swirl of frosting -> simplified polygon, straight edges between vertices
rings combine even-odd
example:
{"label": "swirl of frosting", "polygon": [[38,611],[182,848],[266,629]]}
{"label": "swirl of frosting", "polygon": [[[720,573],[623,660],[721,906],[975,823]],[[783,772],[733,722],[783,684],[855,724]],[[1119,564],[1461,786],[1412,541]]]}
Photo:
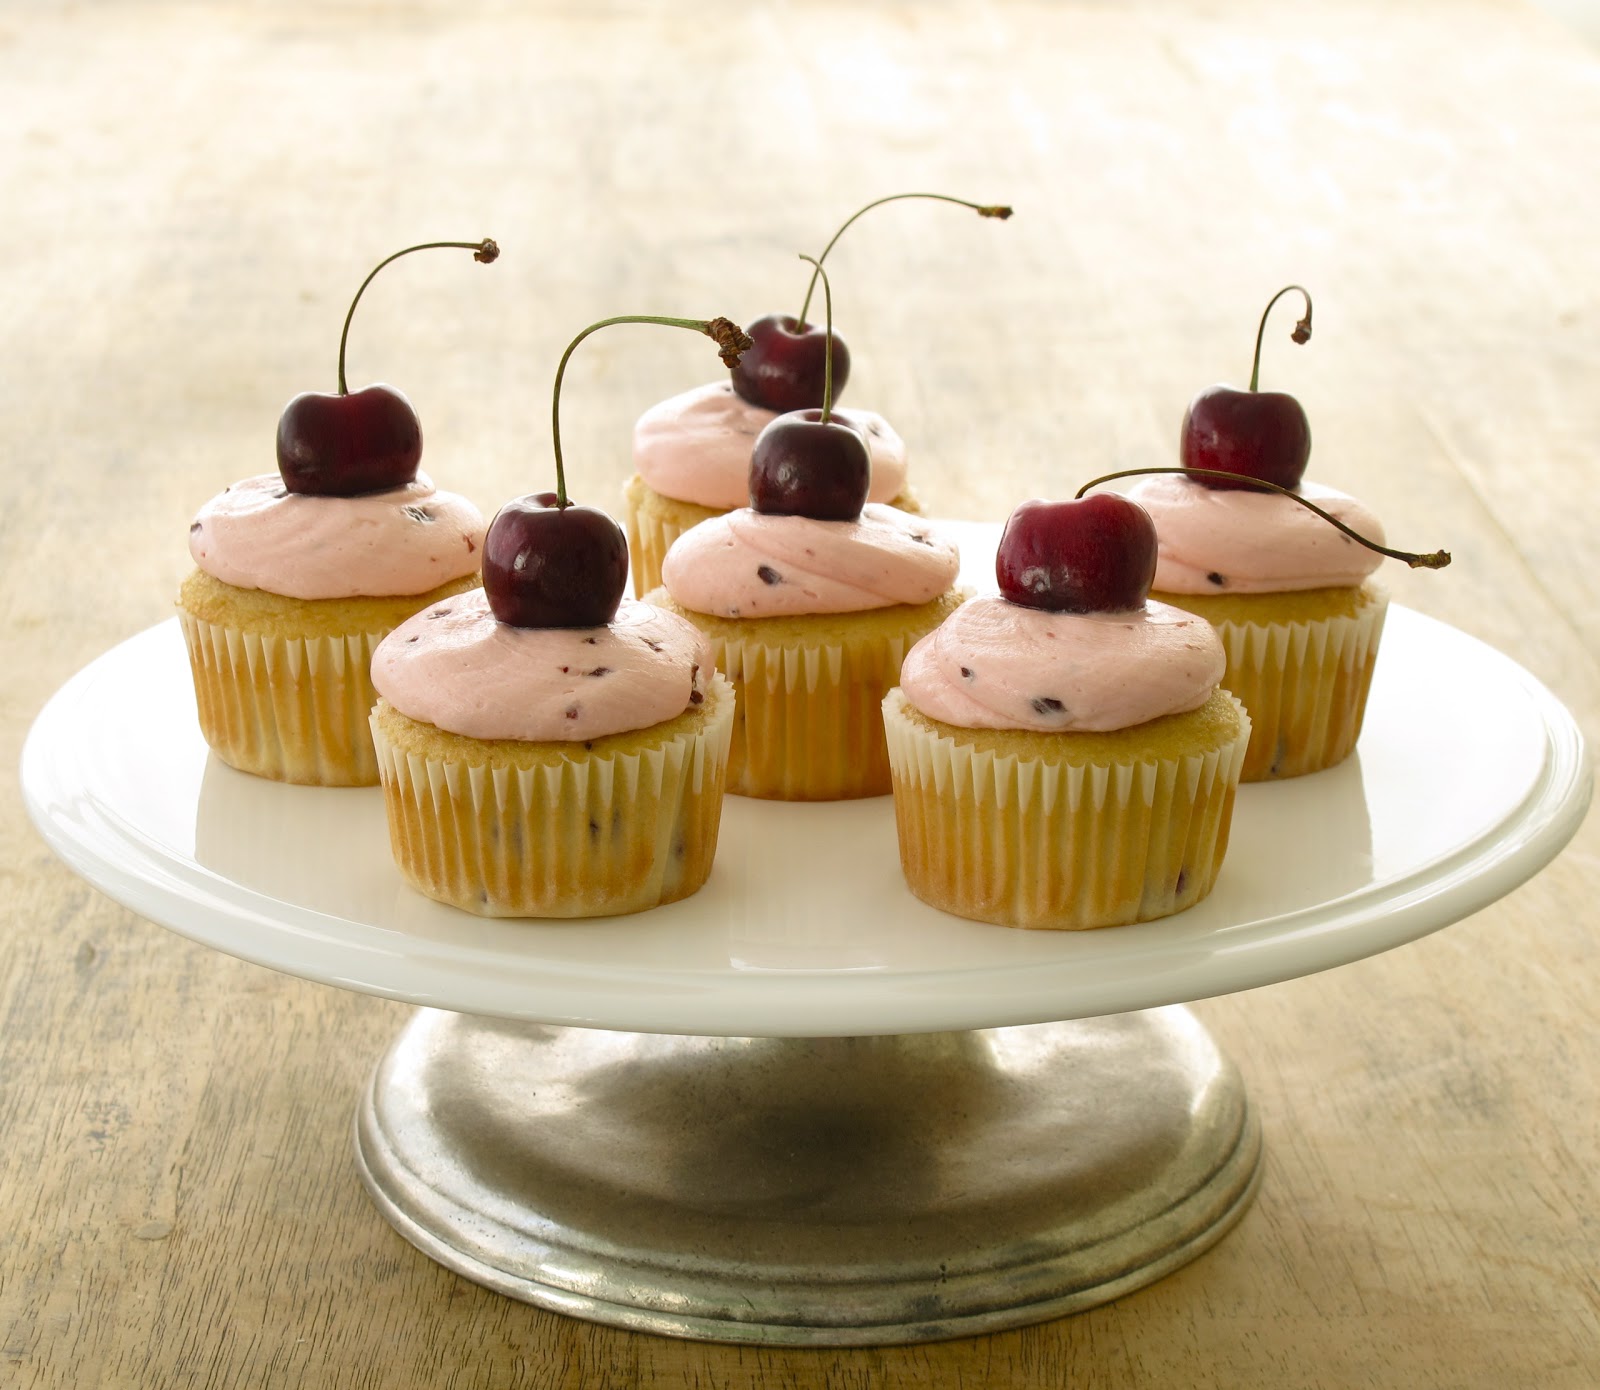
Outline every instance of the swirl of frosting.
{"label": "swirl of frosting", "polygon": [[674,600],[692,611],[722,617],[764,617],[855,612],[901,604],[925,604],[950,588],[959,570],[959,554],[954,543],[936,533],[927,522],[888,506],[869,503],[855,521],[823,521],[801,516],[763,514],[744,507],[704,521],[683,534],[671,545],[662,567],[663,583]]}
{"label": "swirl of frosting", "polygon": [[1143,608],[1109,613],[1060,613],[1025,607],[993,596],[970,599],[906,654],[899,683],[909,701],[926,716],[957,727],[1052,732],[1100,732],[1128,728],[1162,716],[1196,709],[1208,699],[1226,668],[1222,643],[1209,622],[1165,604],[1148,601]]}
{"label": "swirl of frosting", "polygon": [[[778,413],[743,400],[726,381],[696,387],[652,406],[636,422],[633,439],[633,461],[643,481],[659,495],[719,510],[747,506],[751,452],[756,436]],[[869,501],[889,502],[903,490],[907,474],[905,443],[882,416],[870,411],[835,408],[833,412],[861,429],[868,445],[872,471]]]}
{"label": "swirl of frosting", "polygon": [[429,606],[389,633],[374,652],[371,677],[379,694],[406,716],[471,739],[576,742],[644,728],[675,717],[702,699],[714,665],[709,643],[689,622],[665,610],[624,598],[612,624],[593,628],[520,628],[496,620],[480,588]]}
{"label": "swirl of frosting", "polygon": [[354,497],[314,496],[287,492],[278,473],[250,477],[227,488],[202,506],[190,528],[190,551],[199,568],[226,584],[305,600],[418,595],[477,570],[486,523],[477,507],[457,494],[437,491],[425,473],[403,487]]}
{"label": "swirl of frosting", "polygon": [[[1175,474],[1145,477],[1127,494],[1150,512],[1158,536],[1158,560],[1153,589],[1174,594],[1262,593],[1357,585],[1380,566],[1383,557],[1363,546],[1287,496],[1260,491],[1211,489],[1196,480]],[[1382,522],[1363,502],[1334,489],[1306,481],[1297,491],[1367,538],[1384,544]]]}

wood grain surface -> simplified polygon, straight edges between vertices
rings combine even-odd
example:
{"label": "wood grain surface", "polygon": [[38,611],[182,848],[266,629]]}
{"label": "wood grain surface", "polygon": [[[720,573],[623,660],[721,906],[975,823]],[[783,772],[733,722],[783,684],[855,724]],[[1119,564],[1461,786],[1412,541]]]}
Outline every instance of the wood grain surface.
{"label": "wood grain surface", "polygon": [[[561,347],[590,320],[625,312],[754,316],[799,310],[802,265],[853,208],[887,192],[921,188],[1016,205],[1005,225],[927,203],[882,208],[830,258],[839,325],[855,355],[849,399],[883,411],[911,442],[915,482],[933,513],[997,519],[1025,496],[1066,494],[1099,471],[1170,461],[1183,405],[1204,384],[1247,379],[1256,316],[1273,289],[1298,280],[1317,296],[1316,337],[1303,349],[1270,330],[1263,383],[1300,394],[1314,423],[1313,474],[1372,501],[1398,545],[1453,550],[1448,572],[1389,575],[1395,598],[1484,638],[1536,673],[1600,736],[1600,581],[1594,512],[1600,467],[1600,49],[1558,18],[1516,0],[1050,3],[1043,0],[655,5],[617,0],[34,4],[0,2],[0,425],[7,491],[0,512],[0,763],[10,786],[30,720],[69,674],[120,639],[170,615],[196,506],[238,475],[270,470],[277,412],[298,390],[331,390],[344,305],[371,264],[411,240],[496,236],[505,256],[489,269],[445,253],[410,258],[373,284],[351,334],[350,378],[399,384],[422,412],[430,472],[485,505],[549,484],[548,391]],[[1552,867],[1493,907],[1420,943],[1322,975],[1197,1006],[1244,1073],[1267,1130],[1260,1200],[1220,1246],[1159,1284],[1083,1315],[1005,1334],[893,1351],[810,1352],[728,1348],[633,1335],[551,1315],[488,1293],[435,1265],[390,1231],[363,1194],[350,1155],[350,1111],[372,1062],[407,1015],[401,1006],[280,976],[171,936],[91,890],[51,856],[13,793],[0,807],[0,1383],[13,1387],[476,1386],[977,1387],[1592,1387],[1600,1383],[1600,859],[1594,818]],[[570,365],[561,414],[575,490],[615,506],[638,410],[713,373],[702,342],[644,327],[591,338]]]}

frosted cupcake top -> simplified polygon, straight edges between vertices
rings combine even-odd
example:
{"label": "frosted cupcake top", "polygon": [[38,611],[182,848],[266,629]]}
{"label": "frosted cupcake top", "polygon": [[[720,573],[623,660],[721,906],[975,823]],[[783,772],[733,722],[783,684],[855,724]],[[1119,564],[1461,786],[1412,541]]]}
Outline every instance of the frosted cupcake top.
{"label": "frosted cupcake top", "polygon": [[416,595],[476,571],[486,525],[478,507],[456,494],[437,491],[425,473],[403,487],[352,497],[288,493],[278,473],[250,477],[225,489],[201,508],[190,528],[190,552],[200,569],[226,584],[306,600]]}
{"label": "frosted cupcake top", "polygon": [[1223,674],[1226,656],[1215,630],[1204,620],[1157,601],[1123,612],[1066,613],[1030,608],[996,597],[978,597],[965,603],[906,655],[899,683],[909,702],[927,717],[961,728],[1059,732],[1100,732],[1127,728],[1204,705]]}
{"label": "frosted cupcake top", "polygon": [[[1356,585],[1379,567],[1384,557],[1356,542],[1289,497],[1262,491],[1213,489],[1180,474],[1145,477],[1127,493],[1150,513],[1158,536],[1158,563],[1153,589],[1174,594],[1267,593]],[[1297,491],[1375,543],[1385,543],[1379,518],[1359,500],[1326,486],[1305,481]]]}
{"label": "frosted cupcake top", "polygon": [[375,688],[400,714],[471,739],[579,742],[650,727],[701,703],[714,665],[708,641],[684,619],[659,608],[624,598],[610,625],[590,628],[520,628],[496,620],[483,590],[476,589],[427,607],[387,635],[373,654],[372,677]]}
{"label": "frosted cupcake top", "polygon": [[883,504],[868,503],[856,521],[823,521],[801,516],[763,514],[744,507],[695,525],[672,544],[662,566],[663,584],[675,602],[696,612],[720,617],[741,618],[843,613],[929,602],[952,587],[959,569],[958,549],[923,520]]}
{"label": "frosted cupcake top", "polygon": [[[643,481],[657,494],[715,509],[739,508],[748,505],[750,460],[755,437],[779,413],[743,400],[726,381],[696,387],[652,406],[636,422],[633,440],[634,463]],[[882,416],[870,411],[833,408],[832,413],[853,423],[866,438],[872,467],[869,501],[888,502],[903,491],[907,473],[905,443]]]}

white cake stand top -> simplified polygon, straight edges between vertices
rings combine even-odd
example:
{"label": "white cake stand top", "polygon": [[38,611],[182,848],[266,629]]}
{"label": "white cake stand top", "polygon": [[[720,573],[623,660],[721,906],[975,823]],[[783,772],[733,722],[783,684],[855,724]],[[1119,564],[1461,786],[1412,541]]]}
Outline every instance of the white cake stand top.
{"label": "white cake stand top", "polygon": [[42,835],[75,871],[130,909],[208,946],[314,981],[460,1012],[631,1031],[716,1035],[825,1036],[981,1028],[1097,1016],[1245,990],[1350,962],[1439,929],[1498,899],[1545,865],[1578,828],[1591,793],[1581,734],[1567,710],[1513,661],[1457,630],[1399,607],[1391,611],[1358,753],[1337,769],[1292,781],[1241,788],[1228,856],[1212,896],[1191,910],[1158,922],[1086,933],[1025,932],[961,921],[913,899],[900,877],[891,800],[794,806],[728,797],[714,874],[695,897],[639,916],[567,923],[485,921],[419,897],[401,882],[390,858],[380,791],[280,786],[234,771],[210,756],[197,728],[187,661],[175,619],[134,637],[93,662],[55,694],[32,728],[21,759],[24,796]]}

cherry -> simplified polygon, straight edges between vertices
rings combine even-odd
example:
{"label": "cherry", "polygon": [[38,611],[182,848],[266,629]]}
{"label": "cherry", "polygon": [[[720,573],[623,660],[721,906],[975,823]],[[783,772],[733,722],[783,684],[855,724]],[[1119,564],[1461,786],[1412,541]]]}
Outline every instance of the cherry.
{"label": "cherry", "polygon": [[[832,414],[832,372],[825,370],[822,407],[788,412],[767,423],[753,445],[749,479],[751,508],[765,514],[803,515],[817,520],[846,521],[858,518],[869,494],[871,477],[870,453],[863,433],[852,424]],[[823,281],[825,300],[825,343],[832,340],[831,287],[819,263],[803,255],[815,265]]]}
{"label": "cherry", "polygon": [[477,243],[435,242],[405,248],[381,261],[362,282],[347,312],[340,340],[337,394],[310,392],[298,394],[285,407],[278,424],[276,447],[279,470],[287,491],[307,495],[352,496],[404,486],[416,478],[422,450],[421,423],[407,398],[393,387],[377,383],[350,394],[346,383],[345,360],[349,328],[358,301],[377,273],[392,261],[417,250],[441,248],[471,249],[477,262],[488,264],[498,258],[499,250],[493,239]]}
{"label": "cherry", "polygon": [[730,375],[735,390],[743,399],[768,409],[784,412],[817,407],[821,405],[823,377],[831,372],[835,394],[842,391],[850,370],[849,350],[841,338],[833,336],[831,354],[826,362],[828,336],[820,325],[808,324],[791,316],[771,314],[755,320],[747,329],[753,345]]}
{"label": "cherry", "polygon": [[492,610],[499,621],[518,627],[597,627],[613,620],[627,583],[628,555],[624,533],[612,518],[597,508],[562,502],[552,493],[544,493],[511,500],[500,509],[487,530],[482,559],[484,587]]}
{"label": "cherry", "polygon": [[881,198],[859,209],[839,227],[818,258],[803,257],[815,266],[799,316],[768,315],[754,321],[748,329],[753,344],[730,375],[735,392],[750,403],[781,412],[822,406],[825,377],[831,373],[833,395],[841,394],[848,378],[851,358],[843,340],[809,323],[806,316],[823,262],[848,227],[866,212],[885,203],[906,199],[928,199],[953,203],[976,211],[981,216],[1004,220],[1012,216],[1012,207],[1000,205],[981,205],[945,195],[929,193],[901,193]]}
{"label": "cherry", "polygon": [[1007,520],[996,553],[996,576],[1002,596],[1015,604],[1058,612],[1110,612],[1137,609],[1144,604],[1154,578],[1158,558],[1155,526],[1144,508],[1117,493],[1100,493],[1060,503],[1035,499],[1019,505]]}
{"label": "cherry", "polygon": [[312,495],[352,496],[404,486],[416,478],[422,451],[420,422],[408,399],[394,387],[379,383],[349,394],[303,392],[292,399],[281,416],[277,436],[278,467],[288,492]]}
{"label": "cherry", "polygon": [[821,520],[852,520],[858,517],[869,495],[871,476],[870,455],[862,432],[838,415],[828,417],[821,408],[788,412],[769,422],[757,437],[753,449],[749,479],[751,508],[765,514],[803,515]]}
{"label": "cherry", "polygon": [[625,534],[613,518],[598,509],[573,503],[567,495],[559,428],[559,397],[566,365],[578,343],[600,328],[623,323],[646,323],[693,329],[717,341],[724,364],[732,368],[750,341],[729,319],[695,320],[649,316],[622,316],[603,320],[584,329],[569,345],[558,363],[552,401],[552,433],[557,490],[520,497],[502,507],[491,522],[485,538],[482,563],[483,585],[490,608],[499,621],[515,627],[581,628],[602,626],[614,619],[627,584],[628,554]]}
{"label": "cherry", "polygon": [[1290,490],[1301,483],[1311,451],[1310,426],[1304,409],[1294,397],[1285,393],[1257,391],[1262,341],[1267,315],[1281,296],[1295,290],[1305,299],[1306,311],[1291,333],[1294,343],[1305,343],[1311,335],[1312,304],[1309,294],[1299,285],[1289,285],[1275,294],[1261,317],[1248,391],[1218,384],[1201,391],[1187,407],[1180,431],[1179,460],[1185,467],[1233,476],[1198,479],[1207,487],[1220,490],[1253,488],[1252,480],[1262,480]]}

